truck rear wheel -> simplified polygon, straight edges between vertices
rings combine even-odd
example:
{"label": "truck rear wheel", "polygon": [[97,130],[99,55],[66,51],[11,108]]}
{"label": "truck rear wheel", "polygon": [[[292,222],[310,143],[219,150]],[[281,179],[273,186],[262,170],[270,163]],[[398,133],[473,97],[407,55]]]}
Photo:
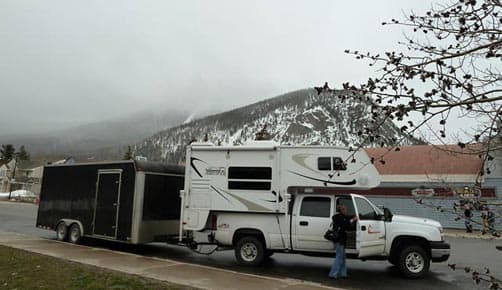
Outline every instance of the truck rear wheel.
{"label": "truck rear wheel", "polygon": [[404,277],[409,278],[417,278],[421,277],[428,272],[430,264],[430,259],[425,250],[421,246],[415,245],[410,245],[402,248],[399,255],[398,266],[400,271]]}
{"label": "truck rear wheel", "polygon": [[263,243],[257,238],[253,236],[246,236],[237,241],[235,248],[235,254],[236,258],[241,264],[251,266],[256,266],[260,265],[263,261],[265,257],[265,249]]}
{"label": "truck rear wheel", "polygon": [[71,225],[69,232],[69,240],[70,242],[75,244],[79,243],[82,237],[81,234],[80,226],[78,224],[74,223],[75,224]]}
{"label": "truck rear wheel", "polygon": [[58,241],[66,241],[68,237],[68,228],[65,223],[66,222],[60,222],[56,227],[56,237]]}

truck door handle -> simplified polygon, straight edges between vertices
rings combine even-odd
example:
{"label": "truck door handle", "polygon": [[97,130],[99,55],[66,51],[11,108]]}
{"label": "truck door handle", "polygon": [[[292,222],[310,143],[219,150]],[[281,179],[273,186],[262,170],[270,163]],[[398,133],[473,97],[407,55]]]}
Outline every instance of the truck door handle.
{"label": "truck door handle", "polygon": [[361,226],[361,231],[366,231],[366,226],[362,225],[364,226]]}
{"label": "truck door handle", "polygon": [[299,224],[301,226],[308,226],[308,222],[306,221],[300,221]]}

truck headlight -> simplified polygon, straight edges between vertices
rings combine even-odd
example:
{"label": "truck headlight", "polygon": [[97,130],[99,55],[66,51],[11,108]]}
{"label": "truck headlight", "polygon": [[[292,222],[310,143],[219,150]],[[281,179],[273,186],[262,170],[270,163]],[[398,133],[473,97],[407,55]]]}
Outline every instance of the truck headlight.
{"label": "truck headlight", "polygon": [[442,227],[439,227],[440,237],[441,237],[441,241],[444,241],[444,231]]}

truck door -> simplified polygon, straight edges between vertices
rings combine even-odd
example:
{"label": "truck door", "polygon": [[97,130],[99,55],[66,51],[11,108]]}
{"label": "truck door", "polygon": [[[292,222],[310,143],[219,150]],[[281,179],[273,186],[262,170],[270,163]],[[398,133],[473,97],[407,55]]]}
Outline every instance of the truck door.
{"label": "truck door", "polygon": [[[356,212],[353,199],[350,195],[342,195],[337,198],[336,203],[335,212],[336,214],[336,207],[344,205],[347,210],[347,215],[350,217],[354,217],[356,214]],[[347,230],[347,234],[346,249],[347,253],[349,253],[353,254],[357,253],[356,248],[356,234],[355,227],[351,227],[351,228]]]}
{"label": "truck door", "polygon": [[333,243],[324,239],[324,234],[331,225],[331,217],[333,214],[332,198],[324,196],[304,196],[299,198],[300,206],[295,209],[293,221],[293,244],[294,242],[293,248],[296,250],[322,252],[329,252],[333,251],[334,247]]}
{"label": "truck door", "polygon": [[100,170],[98,173],[97,187],[96,192],[94,212],[94,219],[93,234],[110,238],[116,238],[117,232],[117,221],[119,206],[120,189],[121,179],[121,170]]}
{"label": "truck door", "polygon": [[384,252],[385,244],[385,224],[380,215],[369,201],[363,197],[353,196],[354,202],[359,219],[357,224],[356,239],[356,247],[360,257],[376,256],[380,255]]}

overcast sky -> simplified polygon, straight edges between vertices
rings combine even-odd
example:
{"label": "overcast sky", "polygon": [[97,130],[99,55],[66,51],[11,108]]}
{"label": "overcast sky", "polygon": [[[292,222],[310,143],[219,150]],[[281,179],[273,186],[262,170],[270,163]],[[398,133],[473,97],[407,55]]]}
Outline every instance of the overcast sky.
{"label": "overcast sky", "polygon": [[166,1],[54,0],[38,1],[0,0],[0,134],[43,130],[105,119],[111,119],[147,109],[164,110],[180,108],[195,112],[221,111],[285,93],[289,91],[321,84],[325,81],[338,85],[346,81],[360,82],[366,79],[371,71],[364,62],[359,62],[342,52],[346,48],[373,51],[391,50],[402,36],[398,28],[381,27],[380,22],[395,18],[402,18],[403,13],[412,9],[419,12],[429,7],[430,1],[403,0],[355,1]]}

